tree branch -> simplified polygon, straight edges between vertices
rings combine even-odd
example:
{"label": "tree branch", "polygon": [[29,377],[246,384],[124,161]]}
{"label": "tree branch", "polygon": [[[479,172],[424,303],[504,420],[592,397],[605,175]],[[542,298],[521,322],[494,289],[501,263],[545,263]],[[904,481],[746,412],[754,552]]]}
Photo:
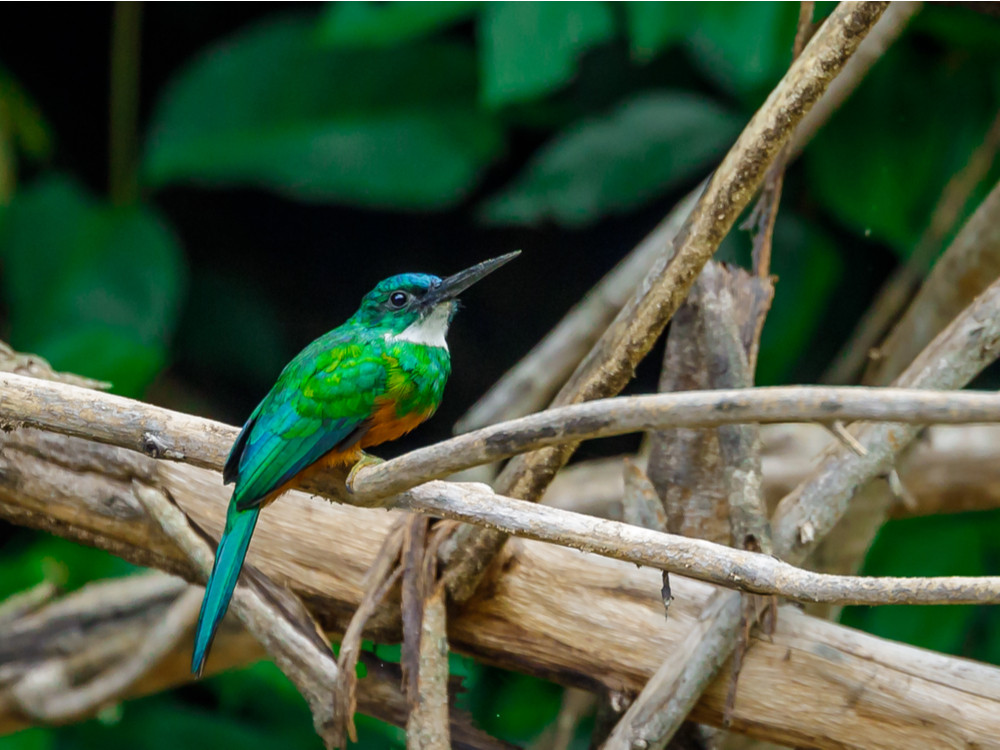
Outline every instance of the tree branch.
{"label": "tree branch", "polygon": [[[733,727],[761,738],[808,746],[876,745],[889,737],[915,747],[946,747],[960,740],[986,742],[1000,733],[1000,670],[883,641],[786,609],[771,642],[756,642],[749,652],[736,702]],[[521,541],[507,547],[502,562],[505,574],[449,620],[449,640],[456,650],[491,663],[589,689],[628,693],[639,689],[665,657],[678,651],[714,589],[679,576],[672,581],[675,597],[669,621],[664,621],[657,572],[543,544]],[[120,477],[143,476],[144,482],[162,489],[201,527],[216,535],[221,530],[228,493],[217,474],[190,466],[148,459],[126,450],[28,430],[0,434],[0,516],[100,546],[139,564],[154,564],[195,578],[196,573],[178,547],[158,533]],[[328,504],[292,491],[263,514],[247,560],[263,574],[303,598],[326,629],[341,633],[363,593],[363,578],[397,514]],[[147,691],[188,680],[189,648],[179,649],[136,689]],[[48,629],[44,638],[25,640],[0,639],[0,671],[6,674],[11,660],[27,659],[30,649],[56,648],[65,639]],[[727,686],[714,682],[696,710],[696,720],[719,724]],[[227,646],[234,631],[226,627],[213,652],[215,668],[243,662],[246,652]],[[398,639],[398,629],[376,616],[369,637]],[[0,688],[0,727],[23,726],[23,718],[12,714]],[[101,619],[116,614],[102,607],[84,621],[100,637]],[[79,638],[76,621],[64,620],[68,632]],[[239,642],[256,657],[261,652],[244,639]],[[851,705],[852,711],[829,711],[829,705]],[[954,720],[955,710],[963,714],[961,727]],[[864,689],[878,683],[878,692]]]}
{"label": "tree branch", "polygon": [[[703,541],[658,533],[496,495],[485,485],[454,484],[434,480],[397,497],[397,504],[415,511],[465,521],[511,533],[570,546],[755,593],[776,594],[804,601],[821,601],[841,603],[952,603],[993,601],[1000,586],[1000,579],[879,579],[828,577],[797,569],[772,558]],[[131,403],[128,419],[115,420],[108,409],[103,410],[104,421],[93,429],[105,439],[121,435],[123,444],[133,444],[137,427],[141,430],[142,413],[163,424],[171,420],[170,413],[156,407],[83,390],[97,402],[114,401],[118,407]],[[58,392],[74,391],[73,387],[6,375],[6,381],[22,380],[22,390],[35,382],[46,397],[24,399],[22,405],[28,408],[43,408],[56,413],[71,412],[70,403],[57,401],[54,397]],[[168,445],[184,444],[194,449],[199,435],[204,443],[219,442],[207,437],[224,434],[223,427],[206,420],[196,420],[205,424],[189,435],[158,434],[158,439]],[[206,445],[191,453],[203,456],[223,453]],[[339,492],[323,486],[314,488],[335,499],[341,496]],[[987,394],[955,394],[991,398]],[[78,425],[66,432],[80,433]]]}

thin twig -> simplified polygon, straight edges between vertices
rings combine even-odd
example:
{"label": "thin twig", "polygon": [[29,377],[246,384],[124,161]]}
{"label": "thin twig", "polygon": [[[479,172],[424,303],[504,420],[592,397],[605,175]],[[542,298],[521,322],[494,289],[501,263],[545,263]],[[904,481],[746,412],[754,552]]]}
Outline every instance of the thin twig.
{"label": "thin twig", "polygon": [[399,496],[401,506],[416,512],[477,524],[522,537],[549,542],[682,575],[751,593],[771,594],[801,601],[847,604],[934,603],[973,603],[1000,602],[1000,577],[880,578],[831,576],[800,569],[768,555],[740,550],[702,540],[656,532],[617,522],[604,520],[498,495],[485,486],[434,481]]}
{"label": "thin twig", "polygon": [[764,388],[682,392],[604,399],[550,410],[452,438],[359,471],[351,484],[355,499],[365,505],[428,480],[445,477],[457,471],[548,446],[653,429],[688,427],[712,427],[729,424],[809,421],[860,420],[914,424],[988,422],[1000,421],[1000,396],[991,392],[970,392],[882,389],[851,387],[781,386]]}

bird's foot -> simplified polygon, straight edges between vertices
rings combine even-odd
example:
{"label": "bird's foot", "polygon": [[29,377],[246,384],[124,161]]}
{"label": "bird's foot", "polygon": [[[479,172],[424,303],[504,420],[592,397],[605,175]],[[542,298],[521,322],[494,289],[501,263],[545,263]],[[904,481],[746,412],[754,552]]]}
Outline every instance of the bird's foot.
{"label": "bird's foot", "polygon": [[375,465],[384,462],[385,460],[376,456],[361,451],[361,457],[354,465],[350,471],[346,479],[346,488],[349,493],[354,493],[354,482],[359,471],[369,466]]}

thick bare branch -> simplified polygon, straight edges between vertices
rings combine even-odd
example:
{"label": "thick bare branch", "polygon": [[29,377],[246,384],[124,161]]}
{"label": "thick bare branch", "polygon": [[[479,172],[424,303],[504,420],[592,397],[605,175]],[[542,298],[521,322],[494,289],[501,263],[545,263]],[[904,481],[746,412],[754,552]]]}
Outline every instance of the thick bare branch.
{"label": "thick bare branch", "polygon": [[762,388],[680,392],[599,400],[550,410],[462,435],[362,469],[354,476],[352,503],[369,504],[421,482],[448,476],[464,469],[542,447],[660,428],[693,428],[745,423],[850,420],[889,421],[912,424],[990,422],[1000,418],[1000,396],[993,393],[832,387],[786,386]]}
{"label": "thick bare branch", "polygon": [[125,694],[144,674],[148,672],[186,636],[197,615],[203,591],[200,587],[190,586],[179,594],[163,616],[145,634],[137,651],[121,662],[92,680],[81,685],[74,685],[74,670],[66,660],[55,659],[29,672],[13,687],[11,694],[20,709],[34,720],[47,723],[60,723],[79,719],[92,714]]}
{"label": "thick bare branch", "polygon": [[[889,510],[893,518],[1000,508],[1000,426],[983,424],[962,426],[934,426],[924,429],[910,450],[898,459],[897,468],[904,485],[912,490],[916,504],[912,508],[895,502]],[[823,426],[816,424],[776,424],[762,426],[763,453],[762,458],[763,488],[769,507],[773,509],[782,498],[810,476],[819,456],[833,445],[833,438]],[[547,505],[615,520],[622,520],[621,503],[622,495],[621,456],[578,462],[561,471],[542,500]]]}
{"label": "thick bare branch", "polygon": [[[798,571],[764,555],[754,555],[698,540],[669,536],[551,508],[540,507],[495,494],[485,485],[461,485],[435,481],[426,483],[397,499],[404,507],[595,552],[757,593],[772,593],[806,601],[833,601],[844,603],[900,602],[905,595],[914,597],[913,601],[985,601],[993,598],[989,585],[969,579],[944,583],[917,580],[889,584],[885,591],[873,578],[822,582],[806,571]],[[105,420],[94,428],[102,440],[117,438],[123,445],[132,445],[143,414],[152,414],[151,421],[164,423],[168,418],[156,415],[163,409],[103,394],[80,390],[65,385],[6,375],[7,382],[20,386],[23,395],[36,387],[41,396],[10,399],[24,408],[47,414],[71,414],[73,399],[82,394],[128,411],[124,418],[112,419],[112,409],[102,409]],[[209,444],[225,431],[223,426],[191,417],[173,421],[195,431],[187,434],[157,433],[157,440],[166,445],[186,444],[195,456],[221,455],[222,451],[206,446],[197,447],[198,438]],[[1000,418],[1000,396],[989,394],[945,394],[950,398],[977,404],[976,416],[985,414],[984,404],[992,402]],[[731,415],[735,407],[728,399],[753,390],[722,392],[722,410]],[[51,415],[41,419],[10,411],[21,421],[57,426]],[[691,393],[641,397],[649,399],[683,398]],[[907,397],[922,399],[935,395],[913,390]],[[77,424],[66,431],[77,435],[86,429]],[[793,586],[778,588],[777,580],[795,581]],[[62,402],[59,396],[69,393],[70,402]],[[336,500],[341,493],[325,490]],[[641,534],[655,534],[652,539],[643,539]],[[594,403],[575,408],[592,409]],[[721,392],[707,392],[712,399]],[[5,408],[13,409],[12,403],[5,402]],[[947,401],[949,410],[956,401]]]}
{"label": "thick bare branch", "polygon": [[[697,427],[739,423],[850,420],[888,421],[911,424],[987,422],[1000,421],[1000,395],[989,392],[965,392],[867,388],[794,386],[676,393],[602,400],[554,409],[443,441],[360,471],[355,478],[353,495],[337,492],[331,483],[324,484],[327,493],[353,504],[373,502],[419,483],[544,446],[672,426]],[[238,429],[223,424],[115,396],[15,375],[0,374],[0,422],[39,428],[141,451],[152,442],[159,446],[156,457],[219,470]]]}

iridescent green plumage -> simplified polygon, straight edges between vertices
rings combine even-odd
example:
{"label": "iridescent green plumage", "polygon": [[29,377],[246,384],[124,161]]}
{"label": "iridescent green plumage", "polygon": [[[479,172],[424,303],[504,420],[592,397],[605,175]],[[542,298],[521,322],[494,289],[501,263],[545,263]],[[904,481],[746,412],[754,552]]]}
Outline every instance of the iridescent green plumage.
{"label": "iridescent green plumage", "polygon": [[364,298],[358,311],[343,325],[311,343],[285,367],[274,386],[250,416],[234,444],[222,474],[226,483],[235,482],[224,531],[204,598],[196,632],[192,671],[201,672],[216,629],[229,604],[261,507],[276,497],[296,476],[319,461],[352,464],[361,454],[361,449],[398,437],[432,415],[439,405],[450,370],[450,359],[444,337],[456,307],[455,296],[473,283],[513,257],[516,253],[481,264],[445,280],[425,274],[405,274],[384,280]]}

